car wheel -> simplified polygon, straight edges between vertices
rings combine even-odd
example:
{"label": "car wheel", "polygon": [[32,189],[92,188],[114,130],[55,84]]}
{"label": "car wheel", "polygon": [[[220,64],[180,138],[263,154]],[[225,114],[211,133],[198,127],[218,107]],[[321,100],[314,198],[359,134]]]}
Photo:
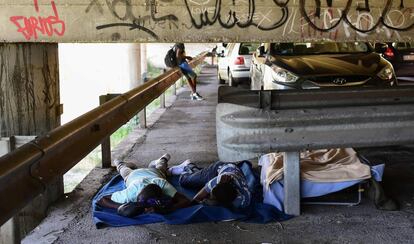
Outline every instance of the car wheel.
{"label": "car wheel", "polygon": [[229,86],[236,87],[237,85],[237,84],[234,79],[231,72],[230,71],[228,75],[229,79]]}
{"label": "car wheel", "polygon": [[219,84],[225,84],[225,80],[221,78],[219,71],[218,74],[218,80]]}

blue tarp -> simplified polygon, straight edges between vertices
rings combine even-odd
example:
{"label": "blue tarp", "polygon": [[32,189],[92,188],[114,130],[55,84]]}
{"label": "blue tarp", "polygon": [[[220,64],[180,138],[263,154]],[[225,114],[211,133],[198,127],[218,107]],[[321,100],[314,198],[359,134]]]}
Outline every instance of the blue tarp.
{"label": "blue tarp", "polygon": [[[97,228],[108,226],[122,226],[137,225],[162,222],[169,224],[186,224],[204,222],[238,220],[257,223],[267,223],[273,221],[281,221],[289,219],[291,216],[285,214],[273,206],[263,203],[262,188],[259,181],[258,175],[253,172],[250,162],[244,161],[239,166],[247,177],[249,188],[253,193],[252,203],[249,208],[237,211],[232,211],[226,208],[217,206],[208,206],[200,204],[177,210],[170,214],[164,215],[153,213],[140,215],[133,218],[129,218],[118,215],[115,209],[102,208],[95,203],[104,196],[125,189],[125,185],[121,176],[117,175],[100,190],[94,198],[92,202],[93,218]],[[178,177],[174,176],[170,180],[177,190],[185,195],[190,199],[198,192],[192,190],[180,187],[178,183]]]}

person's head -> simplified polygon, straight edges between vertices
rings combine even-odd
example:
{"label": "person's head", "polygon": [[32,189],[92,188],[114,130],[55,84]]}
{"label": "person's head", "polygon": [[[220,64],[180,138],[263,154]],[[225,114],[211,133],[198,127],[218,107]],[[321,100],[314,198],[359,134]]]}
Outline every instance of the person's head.
{"label": "person's head", "polygon": [[211,193],[212,197],[216,200],[218,204],[228,207],[230,207],[232,203],[237,196],[237,191],[234,186],[231,182],[227,182],[225,183],[220,183],[215,186],[212,190]]}
{"label": "person's head", "polygon": [[170,203],[170,199],[166,199],[163,194],[162,190],[158,185],[154,184],[149,184],[143,188],[137,197],[137,202],[130,202],[122,205],[117,209],[117,213],[122,216],[129,217],[133,217],[144,213],[148,211],[148,209],[152,209],[152,211],[158,208],[162,208],[166,206]]}
{"label": "person's head", "polygon": [[179,49],[184,50],[185,48],[184,43],[176,43],[175,46]]}
{"label": "person's head", "polygon": [[149,184],[143,188],[137,197],[137,202],[141,202],[142,203],[147,201],[150,199],[160,199],[163,197],[163,193],[161,188],[158,185],[154,184]]}
{"label": "person's head", "polygon": [[172,201],[171,197],[164,195],[162,190],[158,185],[154,184],[149,184],[141,190],[141,191],[137,198],[137,204],[147,209],[161,209],[166,208],[170,206]]}

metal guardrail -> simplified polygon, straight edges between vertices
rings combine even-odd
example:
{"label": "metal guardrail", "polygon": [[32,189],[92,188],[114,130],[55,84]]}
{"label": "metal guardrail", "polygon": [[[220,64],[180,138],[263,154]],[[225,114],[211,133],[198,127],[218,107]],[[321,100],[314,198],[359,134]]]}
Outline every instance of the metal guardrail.
{"label": "metal guardrail", "polygon": [[[34,198],[45,190],[47,185],[70,169],[95,148],[107,137],[128,121],[151,102],[162,94],[182,76],[181,72],[177,68],[168,71],[156,78],[111,100],[66,124],[55,129],[46,135],[37,138],[14,151],[0,158],[0,226],[17,213]],[[207,53],[203,53],[191,60],[190,65],[194,67],[202,62]]]}
{"label": "metal guardrail", "polygon": [[346,147],[379,146],[409,144],[414,143],[414,88],[410,87],[387,89],[338,90],[286,91],[253,91],[236,89],[231,87],[219,87],[219,103],[216,110],[216,130],[219,159],[223,161],[235,161],[255,158],[270,152],[284,152],[284,205],[286,214],[300,215],[300,177],[299,156],[301,150]]}
{"label": "metal guardrail", "polygon": [[[306,149],[317,149],[339,147],[383,146],[410,143],[414,143],[414,87],[406,87],[375,89],[353,89],[300,91],[296,90],[284,91],[253,91],[229,87],[219,87],[219,102],[216,116],[218,153],[221,161],[242,160],[256,157],[269,152],[280,151],[298,151]],[[263,96],[263,92],[269,95]]]}
{"label": "metal guardrail", "polygon": [[386,88],[379,89],[377,88],[360,88],[334,89],[306,90],[284,90],[262,91],[253,91],[235,87],[221,86],[218,92],[218,103],[228,103],[246,106],[256,108],[266,108],[272,110],[299,109],[314,108],[328,108],[333,107],[381,105],[404,104],[410,103],[414,104],[414,86]]}
{"label": "metal guardrail", "polygon": [[266,110],[225,103],[220,103],[217,107],[216,121],[217,131],[218,158],[223,161],[235,161],[255,158],[267,153],[274,152],[295,151],[347,147],[384,146],[409,144],[414,143],[414,104],[387,105],[369,106],[301,109],[281,110]]}

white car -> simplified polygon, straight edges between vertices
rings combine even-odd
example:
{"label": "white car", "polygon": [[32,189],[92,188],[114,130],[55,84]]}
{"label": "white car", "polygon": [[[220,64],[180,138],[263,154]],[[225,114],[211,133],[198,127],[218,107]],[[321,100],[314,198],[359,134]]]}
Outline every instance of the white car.
{"label": "white car", "polygon": [[259,45],[258,43],[229,43],[226,48],[222,55],[219,54],[218,70],[218,79],[220,84],[224,84],[227,80],[230,87],[231,86],[236,86],[244,82],[248,85],[250,85],[250,67],[252,58],[252,54],[255,52]]}

